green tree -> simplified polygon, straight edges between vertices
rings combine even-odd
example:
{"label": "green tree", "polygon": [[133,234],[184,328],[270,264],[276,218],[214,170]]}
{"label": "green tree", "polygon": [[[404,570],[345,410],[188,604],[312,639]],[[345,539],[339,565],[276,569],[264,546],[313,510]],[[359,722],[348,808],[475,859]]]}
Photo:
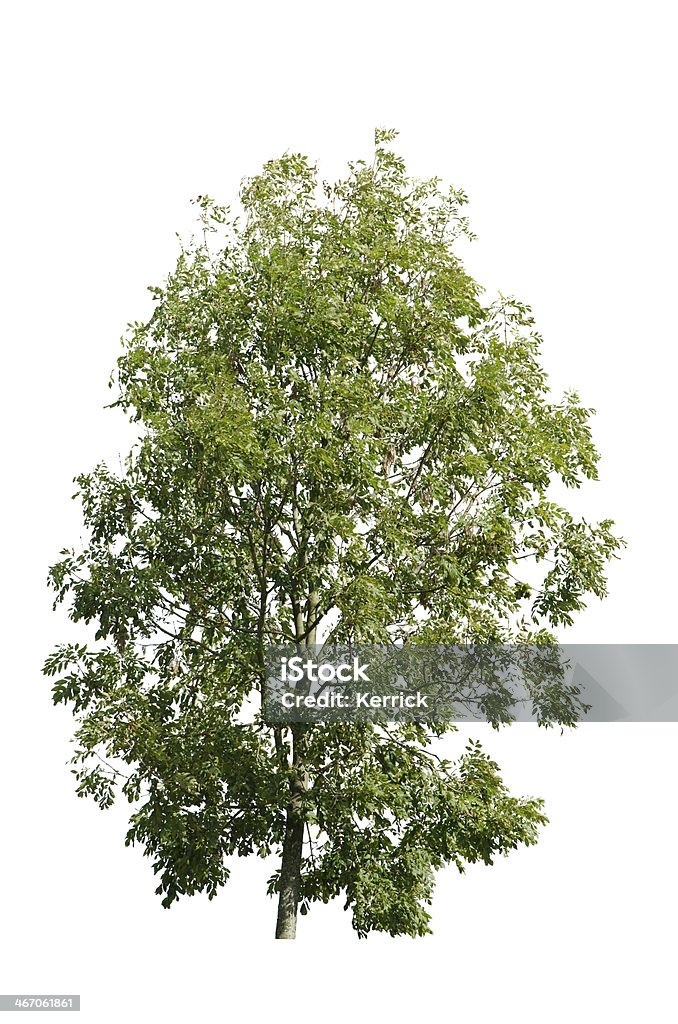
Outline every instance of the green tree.
{"label": "green tree", "polygon": [[153,861],[164,905],[201,889],[213,897],[228,877],[230,855],[279,855],[281,866],[269,886],[278,896],[277,938],[294,938],[298,910],[343,894],[357,933],[425,934],[436,868],[483,860],[535,841],[543,816],[541,801],[510,796],[494,763],[472,742],[454,763],[439,758],[433,741],[450,725],[352,723],[271,727],[262,719],[260,697],[266,644],[328,641],[553,642],[552,630],[582,608],[588,594],[605,594],[605,563],[620,547],[608,521],[593,525],[575,518],[549,495],[553,480],[574,488],[597,472],[587,410],[572,393],[554,402],[538,360],[540,341],[527,306],[505,299],[486,305],[455,252],[455,240],[468,232],[462,192],[408,177],[390,132],[377,132],[373,160],[350,163],[346,179],[326,185],[305,157],[285,154],[243,184],[239,215],[199,197],[201,232],[180,251],[175,271],[152,293],[156,304],[148,322],[131,324],[114,379],[118,405],[139,424],[139,438],[119,475],[102,465],[77,480],[88,537],[83,549],[64,551],[49,573],[57,604],[67,598],[71,620],[97,624],[93,645],[64,643],[45,662],[56,702],[70,703],[78,720],[74,760],[79,792],[108,807],[119,788],[133,805],[126,843],[140,843]]}

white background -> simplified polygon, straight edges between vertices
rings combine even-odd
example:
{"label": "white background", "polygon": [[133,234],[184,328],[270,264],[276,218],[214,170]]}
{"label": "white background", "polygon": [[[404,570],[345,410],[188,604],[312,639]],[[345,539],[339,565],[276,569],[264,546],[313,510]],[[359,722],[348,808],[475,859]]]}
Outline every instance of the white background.
{"label": "white background", "polygon": [[587,515],[614,515],[630,547],[611,573],[609,600],[593,604],[566,638],[580,642],[675,642],[675,473],[676,275],[675,32],[670,4],[577,2],[353,3],[38,3],[25,1],[4,6],[2,33],[2,251],[3,629],[0,762],[0,992],[81,992],[83,1022],[340,1019],[497,1021],[674,1020],[677,726],[597,725],[563,736],[526,726],[483,736],[515,791],[545,796],[552,822],[539,845],[486,868],[441,874],[434,907],[434,935],[423,940],[357,939],[338,903],[301,919],[298,943],[273,943],[274,906],[263,890],[271,865],[236,861],[230,884],[212,904],[199,896],[162,911],[147,860],[123,847],[125,807],[106,813],[75,797],[67,767],[70,714],[53,708],[38,668],[53,643],[65,636],[64,619],[51,613],[44,573],[62,546],[78,542],[79,520],[70,482],[76,473],[125,451],[129,429],[117,414],[102,409],[123,326],[150,310],[146,285],[160,281],[176,258],[175,232],[190,229],[190,197],[206,192],[228,203],[242,177],[287,148],[309,153],[330,177],[350,158],[369,154],[375,125],[400,128],[402,150],[414,174],[439,174],[468,191],[477,238],[467,264],[483,283],[531,302],[545,339],[544,359],[558,388],[573,384],[598,411],[594,434],[603,453],[600,482],[576,500]]}

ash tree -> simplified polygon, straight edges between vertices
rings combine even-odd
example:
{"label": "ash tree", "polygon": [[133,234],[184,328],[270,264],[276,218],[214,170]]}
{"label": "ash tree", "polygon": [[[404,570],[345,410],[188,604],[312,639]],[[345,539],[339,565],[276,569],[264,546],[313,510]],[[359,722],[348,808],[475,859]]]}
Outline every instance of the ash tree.
{"label": "ash tree", "polygon": [[118,473],[102,465],[76,479],[86,527],[84,547],[64,551],[50,571],[51,585],[73,621],[92,625],[92,642],[61,644],[46,660],[55,702],[70,704],[78,722],[73,760],[78,792],[107,808],[119,792],[132,804],[127,844],[140,844],[152,861],[164,907],[200,890],[213,897],[227,880],[233,855],[277,856],[279,865],[268,889],[278,895],[277,938],[294,938],[297,918],[315,901],[342,897],[360,937],[374,930],[418,936],[427,932],[435,872],[444,865],[484,861],[536,840],[544,818],[541,800],[510,795],[494,762],[473,741],[448,762],[434,748],[450,724],[348,722],[270,727],[262,718],[261,699],[266,644],[327,642],[554,643],[554,630],[583,608],[588,595],[604,596],[606,562],[620,547],[608,520],[595,524],[574,517],[550,492],[596,477],[597,454],[589,431],[590,412],[573,393],[554,399],[539,361],[540,339],[527,306],[505,298],[487,304],[454,250],[468,230],[462,192],[408,177],[391,132],[380,131],[372,160],[349,163],[345,179],[323,184],[306,157],[286,154],[243,183],[237,215],[204,196],[198,199],[199,229],[163,285],[154,288],[151,319],[130,325],[112,382],[118,406],[138,424],[138,440]]}

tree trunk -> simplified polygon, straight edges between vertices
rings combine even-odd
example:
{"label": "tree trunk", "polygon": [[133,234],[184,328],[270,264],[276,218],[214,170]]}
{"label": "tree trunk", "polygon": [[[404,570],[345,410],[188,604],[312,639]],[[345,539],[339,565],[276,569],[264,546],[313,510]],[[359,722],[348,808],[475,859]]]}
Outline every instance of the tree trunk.
{"label": "tree trunk", "polygon": [[283,846],[276,932],[275,939],[294,939],[296,935],[297,913],[298,909],[303,845],[304,823],[301,801],[303,786],[300,779],[293,784],[291,797],[287,812],[286,832]]}
{"label": "tree trunk", "polygon": [[[287,808],[285,837],[283,844],[276,933],[276,939],[295,939],[299,901],[305,820],[304,798],[306,791],[306,779],[303,762],[304,740],[304,727],[298,724],[292,727],[292,759],[293,771],[290,787],[290,800]],[[305,629],[299,608],[295,614],[295,622],[297,633],[297,648],[305,648],[316,643],[316,619],[319,600],[316,592],[312,589],[308,596]]]}

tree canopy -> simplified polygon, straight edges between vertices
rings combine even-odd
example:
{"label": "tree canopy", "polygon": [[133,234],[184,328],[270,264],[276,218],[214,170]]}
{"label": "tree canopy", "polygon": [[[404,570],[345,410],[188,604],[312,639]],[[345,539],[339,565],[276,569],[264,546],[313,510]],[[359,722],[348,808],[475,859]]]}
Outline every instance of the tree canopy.
{"label": "tree canopy", "polygon": [[620,548],[610,523],[579,520],[552,496],[554,482],[573,487],[596,477],[597,455],[585,409],[574,392],[554,399],[540,361],[540,340],[527,305],[504,298],[488,303],[456,253],[459,238],[469,234],[463,192],[409,177],[391,132],[377,132],[373,159],[350,163],[345,178],[327,185],[306,157],[287,153],[244,182],[236,212],[199,197],[199,232],[182,246],[175,269],[153,293],[151,318],[130,325],[114,378],[116,402],[139,426],[138,440],[118,473],[102,464],[77,479],[87,535],[83,548],[64,551],[49,573],[57,602],[66,601],[72,621],[95,624],[93,642],[61,644],[46,662],[56,701],[70,704],[78,720],[74,760],[79,792],[108,807],[119,790],[132,804],[128,843],[140,843],[154,864],[164,905],[200,890],[214,896],[229,876],[231,854],[283,857],[269,888],[279,894],[278,937],[293,937],[297,910],[342,894],[357,932],[426,933],[435,871],[449,862],[462,867],[535,841],[544,817],[541,801],[509,795],[496,766],[475,742],[450,763],[430,747],[450,723],[346,723],[278,728],[265,723],[259,706],[267,644],[327,642],[550,643],[592,595],[605,595],[605,564]]}

